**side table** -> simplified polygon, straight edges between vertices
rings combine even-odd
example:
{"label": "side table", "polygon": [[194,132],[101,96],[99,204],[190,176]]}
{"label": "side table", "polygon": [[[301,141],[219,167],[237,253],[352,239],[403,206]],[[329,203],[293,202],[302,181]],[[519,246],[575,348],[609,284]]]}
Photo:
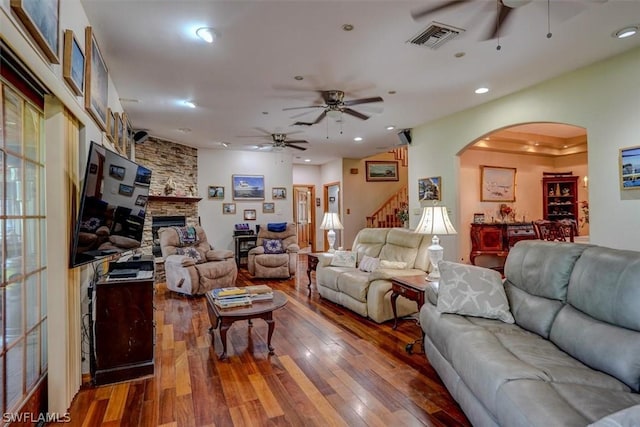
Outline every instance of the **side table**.
{"label": "side table", "polygon": [[319,260],[318,254],[314,253],[308,253],[307,256],[307,274],[309,282],[308,283],[308,290],[309,296],[311,293],[311,272],[314,271],[315,273]]}
{"label": "side table", "polygon": [[[425,292],[428,286],[428,283],[425,278],[425,275],[415,275],[413,276],[405,276],[393,277],[391,278],[392,288],[391,301],[394,317],[394,324],[393,329],[397,329],[397,307],[396,309],[397,298],[401,295],[408,299],[416,302],[418,306],[418,311],[424,305],[425,299]],[[414,344],[422,340],[417,340],[406,345],[406,350],[411,355]]]}

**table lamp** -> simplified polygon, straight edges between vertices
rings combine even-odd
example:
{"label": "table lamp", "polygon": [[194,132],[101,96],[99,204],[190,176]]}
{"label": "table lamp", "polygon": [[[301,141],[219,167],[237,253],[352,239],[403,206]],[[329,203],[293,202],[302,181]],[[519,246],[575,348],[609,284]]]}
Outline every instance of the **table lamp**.
{"label": "table lamp", "polygon": [[331,253],[335,252],[334,246],[336,238],[336,234],[334,230],[341,230],[344,228],[340,221],[339,217],[337,213],[333,213],[325,212],[322,222],[319,228],[323,230],[328,230],[327,234],[327,238],[329,245],[329,252]]}
{"label": "table lamp", "polygon": [[424,207],[421,219],[415,231],[416,233],[433,235],[432,243],[428,248],[429,259],[433,269],[426,278],[431,281],[438,281],[440,277],[438,266],[439,261],[443,260],[443,248],[439,243],[439,239],[437,235],[452,235],[457,233],[449,219],[446,206],[432,206]]}

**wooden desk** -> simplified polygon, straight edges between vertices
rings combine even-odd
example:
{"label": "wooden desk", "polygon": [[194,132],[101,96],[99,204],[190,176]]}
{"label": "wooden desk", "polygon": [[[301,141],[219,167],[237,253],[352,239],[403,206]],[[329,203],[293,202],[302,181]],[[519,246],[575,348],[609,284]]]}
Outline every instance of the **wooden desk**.
{"label": "wooden desk", "polygon": [[506,258],[511,247],[521,240],[536,239],[533,223],[527,222],[525,223],[503,223],[471,224],[470,235],[471,236],[472,248],[470,255],[470,262],[475,265],[475,260],[477,256],[484,255],[491,255],[503,258]]}
{"label": "wooden desk", "polygon": [[416,301],[418,305],[418,311],[424,305],[425,299],[425,292],[428,286],[425,275],[415,275],[413,276],[405,276],[393,277],[391,278],[392,290],[391,301],[394,318],[394,324],[393,329],[397,329],[397,298],[401,295],[409,300]]}

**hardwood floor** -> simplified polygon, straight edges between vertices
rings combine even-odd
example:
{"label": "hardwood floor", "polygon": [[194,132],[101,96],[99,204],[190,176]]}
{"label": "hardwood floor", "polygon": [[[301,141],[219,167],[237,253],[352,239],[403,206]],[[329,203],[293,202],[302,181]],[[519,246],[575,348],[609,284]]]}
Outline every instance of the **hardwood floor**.
{"label": "hardwood floor", "polygon": [[[412,320],[402,321],[394,332],[391,322],[380,325],[320,298],[313,284],[311,297],[307,293],[306,256],[301,254],[296,278],[284,281],[259,281],[288,294],[288,305],[273,313],[276,325],[272,341],[276,355],[269,356],[266,342],[268,326],[261,320],[255,320],[250,329],[246,321],[236,322],[228,332],[228,361],[217,360],[223,348],[217,330],[214,334],[214,346],[204,297],[187,297],[168,291],[164,284],[158,285],[155,300],[157,333],[154,376],[101,387],[86,386],[76,396],[70,409],[72,425],[85,426],[368,426],[466,426],[470,425],[422,354],[406,354],[405,345],[420,336],[420,327]],[[246,270],[241,270],[238,285],[250,284]]]}

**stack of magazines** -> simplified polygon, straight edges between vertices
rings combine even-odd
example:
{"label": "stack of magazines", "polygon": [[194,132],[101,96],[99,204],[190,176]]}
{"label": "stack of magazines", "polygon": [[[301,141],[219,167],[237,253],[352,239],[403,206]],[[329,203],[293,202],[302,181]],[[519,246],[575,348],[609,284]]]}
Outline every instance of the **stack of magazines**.
{"label": "stack of magazines", "polygon": [[273,290],[268,286],[263,284],[261,285],[252,285],[241,288],[248,292],[250,297],[252,301],[256,302],[257,301],[266,301],[273,300]]}
{"label": "stack of magazines", "polygon": [[221,308],[228,308],[248,306],[252,306],[252,300],[249,295],[249,293],[245,288],[235,287],[228,287],[224,288],[218,288],[211,291],[214,298],[214,304]]}

